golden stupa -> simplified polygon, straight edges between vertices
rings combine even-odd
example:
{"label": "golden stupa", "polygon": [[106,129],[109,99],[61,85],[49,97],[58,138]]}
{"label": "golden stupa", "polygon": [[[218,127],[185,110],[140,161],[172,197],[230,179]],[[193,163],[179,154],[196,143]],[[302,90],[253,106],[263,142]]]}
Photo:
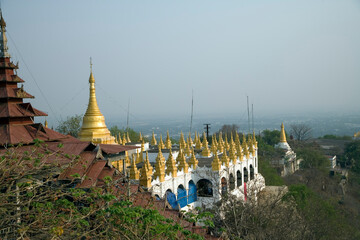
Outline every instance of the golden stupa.
{"label": "golden stupa", "polygon": [[82,126],[78,136],[80,140],[85,141],[90,141],[96,144],[100,143],[103,144],[116,144],[115,137],[111,136],[110,132],[105,124],[105,119],[100,110],[97,103],[95,92],[95,80],[92,71],[92,65],[90,61],[90,70],[91,68],[89,80],[90,86],[90,94],[88,107],[84,116]]}
{"label": "golden stupa", "polygon": [[281,126],[280,141],[281,142],[285,142],[286,144],[287,140],[286,142],[286,137],[284,128],[284,124],[282,122]]}

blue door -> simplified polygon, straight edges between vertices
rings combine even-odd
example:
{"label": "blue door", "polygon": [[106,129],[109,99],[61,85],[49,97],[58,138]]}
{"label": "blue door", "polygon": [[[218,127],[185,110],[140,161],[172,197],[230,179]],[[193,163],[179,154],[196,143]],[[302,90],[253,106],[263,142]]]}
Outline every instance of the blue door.
{"label": "blue door", "polygon": [[177,196],[177,201],[180,206],[180,208],[182,208],[187,205],[187,195],[186,191],[183,187],[179,186],[177,190],[178,198]]}
{"label": "blue door", "polygon": [[189,184],[188,202],[189,205],[191,203],[197,201],[197,191],[196,186],[193,181],[190,181]]}

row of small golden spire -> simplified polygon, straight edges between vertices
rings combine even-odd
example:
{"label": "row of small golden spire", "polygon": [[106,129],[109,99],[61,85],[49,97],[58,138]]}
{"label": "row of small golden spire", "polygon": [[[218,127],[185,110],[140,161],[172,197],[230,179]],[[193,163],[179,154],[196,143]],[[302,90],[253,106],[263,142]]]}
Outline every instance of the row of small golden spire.
{"label": "row of small golden spire", "polygon": [[[190,134],[186,143],[183,135],[181,132],[179,153],[175,162],[171,150],[171,146],[169,149],[169,157],[165,163],[165,158],[162,153],[162,147],[158,148],[158,153],[155,164],[155,171],[153,174],[153,168],[150,163],[147,151],[146,153],[146,158],[143,160],[143,155],[144,147],[143,149],[144,140],[142,144],[141,152],[138,152],[136,158],[134,153],[132,162],[126,154],[126,162],[130,164],[131,161],[130,171],[130,179],[140,180],[140,185],[147,187],[151,186],[152,177],[159,178],[160,183],[161,182],[165,181],[165,175],[171,175],[176,178],[178,170],[183,170],[184,173],[188,173],[189,167],[195,170],[198,164],[193,146],[194,144],[191,139]],[[211,152],[204,132],[203,142],[201,143],[199,135],[195,133],[195,147],[204,146],[201,153],[202,157],[210,157],[213,153],[212,170],[217,171],[221,170],[221,165],[230,166],[230,161],[235,165],[238,158],[242,162],[245,155],[247,159],[250,158],[250,152],[254,157],[257,146],[257,142],[254,134],[252,135],[248,135],[247,141],[244,134],[242,144],[240,142],[239,134],[235,134],[235,142],[233,139],[233,135],[231,134],[230,142],[227,141],[227,138],[225,134],[225,142],[222,138],[222,133],[219,134],[219,139],[218,141],[214,135],[212,138]],[[144,163],[140,170],[137,169],[136,164],[142,162]],[[218,156],[218,152],[222,153],[221,159]],[[190,156],[188,162],[186,160],[186,156]],[[229,156],[227,156],[227,151],[229,152]]]}

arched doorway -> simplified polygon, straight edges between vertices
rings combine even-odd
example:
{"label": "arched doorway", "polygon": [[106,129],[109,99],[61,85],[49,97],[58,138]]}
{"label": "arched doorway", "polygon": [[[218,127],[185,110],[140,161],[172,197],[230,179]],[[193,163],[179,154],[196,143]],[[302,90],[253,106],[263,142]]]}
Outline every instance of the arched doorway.
{"label": "arched doorway", "polygon": [[234,190],[235,188],[235,179],[232,173],[231,173],[229,178],[229,182],[230,190]]}
{"label": "arched doorway", "polygon": [[227,193],[227,181],[225,177],[224,176],[221,180],[221,194],[224,195]]}
{"label": "arched doorway", "polygon": [[177,202],[180,206],[180,208],[182,208],[186,206],[187,204],[187,194],[186,190],[183,185],[179,185],[177,189]]}
{"label": "arched doorway", "polygon": [[253,180],[254,178],[254,169],[252,165],[250,165],[250,180]]}
{"label": "arched doorway", "polygon": [[202,179],[198,181],[196,185],[197,191],[197,196],[200,197],[212,197],[213,195],[213,184],[207,179]]}
{"label": "arched doorway", "polygon": [[197,189],[195,184],[191,179],[189,182],[188,198],[188,204],[192,203],[193,202],[197,201]]}
{"label": "arched doorway", "polygon": [[246,182],[247,184],[248,180],[248,171],[246,167],[245,166],[243,170],[244,172],[244,182]]}
{"label": "arched doorway", "polygon": [[242,175],[239,169],[237,172],[237,187],[243,186],[242,185]]}

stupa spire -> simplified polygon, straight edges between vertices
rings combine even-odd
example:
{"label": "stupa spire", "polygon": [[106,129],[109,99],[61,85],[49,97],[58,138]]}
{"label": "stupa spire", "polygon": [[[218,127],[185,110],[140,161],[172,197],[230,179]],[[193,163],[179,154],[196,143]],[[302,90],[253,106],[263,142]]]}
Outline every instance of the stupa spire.
{"label": "stupa spire", "polygon": [[152,136],[151,145],[153,146],[157,145],[157,140],[156,140],[154,132],[153,131]]}
{"label": "stupa spire", "polygon": [[192,167],[195,171],[198,164],[198,160],[196,159],[194,149],[192,149],[192,153],[190,159],[188,163],[190,167]]}
{"label": "stupa spire", "polygon": [[89,79],[90,89],[89,103],[85,114],[83,118],[83,123],[79,135],[80,140],[85,141],[91,141],[95,143],[115,144],[115,139],[110,133],[108,129],[105,124],[105,119],[100,110],[97,103],[95,91],[95,79],[93,75],[92,68],[92,60],[90,57],[90,75]]}
{"label": "stupa spire", "polygon": [[284,129],[284,125],[282,122],[281,126],[280,141],[281,142],[287,142],[286,139],[285,130]]}
{"label": "stupa spire", "polygon": [[172,148],[172,145],[171,140],[169,135],[169,131],[167,131],[167,134],[165,144],[165,148],[170,149]]}
{"label": "stupa spire", "polygon": [[165,171],[167,175],[172,175],[172,177],[177,177],[177,169],[175,161],[173,158],[172,153],[170,148],[169,155],[169,156],[166,162],[166,171]]}

